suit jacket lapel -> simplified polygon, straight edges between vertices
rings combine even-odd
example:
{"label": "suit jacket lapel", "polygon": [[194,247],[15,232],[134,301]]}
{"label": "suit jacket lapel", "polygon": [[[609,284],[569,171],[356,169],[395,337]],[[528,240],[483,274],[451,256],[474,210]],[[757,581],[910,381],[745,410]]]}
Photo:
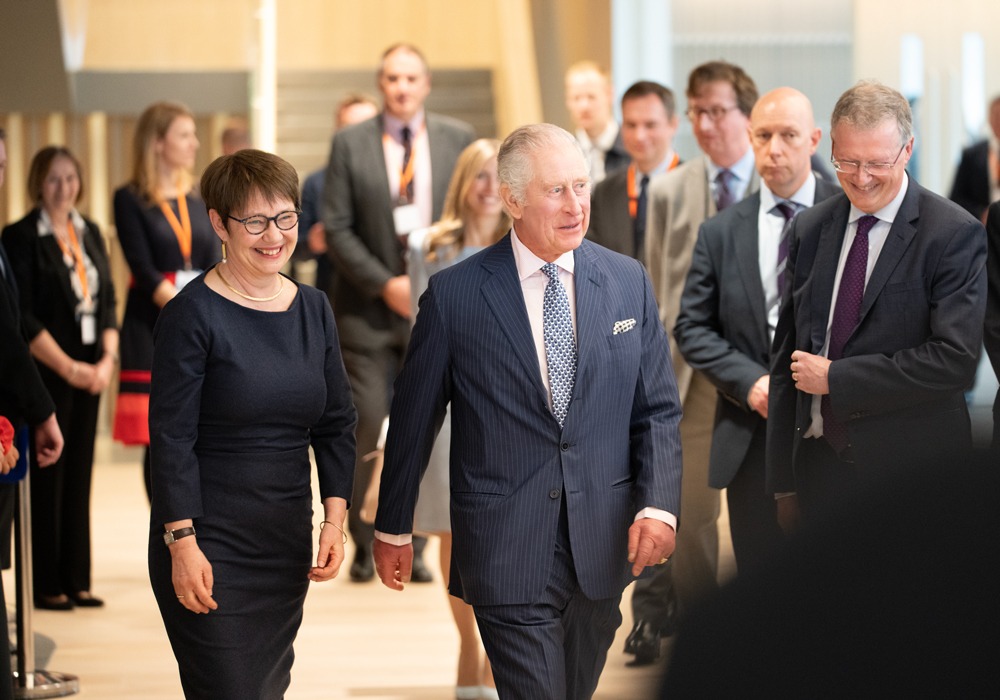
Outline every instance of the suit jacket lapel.
{"label": "suit jacket lapel", "polygon": [[919,218],[918,201],[920,194],[920,188],[914,180],[910,179],[907,192],[888,233],[887,237],[865,289],[860,312],[859,327],[915,236],[916,229],[912,222]]}
{"label": "suit jacket lapel", "polygon": [[[573,394],[573,400],[582,396],[588,384],[586,377],[591,366],[600,355],[596,348],[598,343],[602,342],[613,321],[609,319],[606,306],[607,296],[600,293],[604,282],[604,274],[596,264],[588,241],[584,241],[574,254],[575,265],[574,276],[578,356],[576,377]],[[572,413],[572,401],[569,409]]]}
{"label": "suit jacket lapel", "polygon": [[[387,213],[388,218],[392,222],[392,210],[395,205],[389,191],[390,183],[385,164],[385,153],[382,140],[384,132],[384,125],[383,118],[380,113],[375,119],[370,122],[364,157],[364,162],[381,164],[381,167],[376,167],[371,170],[380,181],[378,187],[379,197],[383,199],[384,204],[380,207]],[[373,206],[380,206],[373,202]],[[357,164],[360,168],[362,164]]]}
{"label": "suit jacket lapel", "polygon": [[454,165],[455,154],[449,148],[435,147],[439,140],[447,139],[447,133],[433,115],[425,112],[425,120],[431,159],[432,199],[434,203],[433,219],[437,220],[441,215],[439,202],[443,203]]}
{"label": "suit jacket lapel", "polygon": [[757,221],[759,209],[759,193],[755,192],[749,197],[754,203],[750,206],[740,208],[739,213],[740,220],[730,228],[734,239],[734,249],[736,253],[736,265],[746,292],[752,315],[752,324],[763,332],[760,336],[764,348],[768,347],[766,299],[760,275],[759,254],[759,239]]}
{"label": "suit jacket lapel", "polygon": [[833,303],[832,295],[833,287],[850,209],[850,203],[845,196],[842,204],[835,213],[826,223],[820,233],[817,250],[812,267],[813,282],[811,314],[812,325],[810,334],[813,353],[819,353],[825,343],[830,310]]}
{"label": "suit jacket lapel", "polygon": [[492,247],[482,260],[481,265],[491,273],[482,286],[483,296],[508,340],[514,353],[524,367],[525,374],[533,384],[544,402],[548,401],[547,393],[542,383],[540,369],[515,261],[509,234]]}

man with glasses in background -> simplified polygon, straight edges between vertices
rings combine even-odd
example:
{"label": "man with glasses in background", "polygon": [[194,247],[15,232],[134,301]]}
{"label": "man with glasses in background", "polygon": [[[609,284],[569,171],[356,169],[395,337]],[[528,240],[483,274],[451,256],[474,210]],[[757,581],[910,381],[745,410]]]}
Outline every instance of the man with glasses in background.
{"label": "man with glasses in background", "polygon": [[[982,338],[986,296],[986,238],[982,224],[958,206],[924,189],[904,172],[913,150],[912,115],[904,95],[877,82],[861,81],[839,97],[831,119],[832,162],[844,191],[802,212],[792,220],[784,297],[773,346],[767,428],[767,487],[776,498],[779,522],[786,531],[796,528],[800,515],[811,520],[837,502],[837,493],[863,478],[880,477],[921,464],[951,464],[971,448],[971,428],[963,390],[973,381]],[[927,525],[934,528],[932,512]]]}
{"label": "man with glasses in background", "polygon": [[652,662],[659,655],[660,637],[671,631],[675,596],[682,611],[703,596],[717,590],[719,491],[708,486],[708,466],[716,403],[716,389],[704,375],[693,370],[681,357],[672,333],[679,311],[680,301],[699,227],[705,220],[757,190],[759,182],[749,136],[749,117],[758,95],[754,81],[738,66],[718,60],[700,65],[691,72],[686,91],[689,118],[703,157],[697,157],[650,181],[644,258],[651,278],[662,321],[670,339],[672,357],[684,413],[680,427],[683,457],[682,503],[683,527],[678,531],[677,548],[670,564],[651,578],[637,582],[632,601],[635,626],[626,643],[626,653],[634,653],[639,664]]}

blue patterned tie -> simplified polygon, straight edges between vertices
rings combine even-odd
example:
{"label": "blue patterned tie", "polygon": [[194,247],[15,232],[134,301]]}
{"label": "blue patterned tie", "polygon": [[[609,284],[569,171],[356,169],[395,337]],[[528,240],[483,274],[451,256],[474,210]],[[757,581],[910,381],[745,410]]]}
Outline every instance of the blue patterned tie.
{"label": "blue patterned tie", "polygon": [[553,413],[562,428],[574,386],[577,360],[577,352],[568,298],[564,287],[559,278],[559,267],[554,263],[546,263],[541,270],[550,278],[544,291],[543,304],[543,335],[552,402]]}

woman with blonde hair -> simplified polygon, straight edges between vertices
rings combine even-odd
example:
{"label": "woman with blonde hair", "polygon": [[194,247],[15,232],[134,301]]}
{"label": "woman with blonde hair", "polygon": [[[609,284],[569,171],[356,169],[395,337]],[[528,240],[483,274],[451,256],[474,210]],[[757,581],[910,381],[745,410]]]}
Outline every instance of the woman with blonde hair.
{"label": "woman with blonde hair", "polygon": [[[408,239],[408,270],[411,280],[411,320],[417,317],[419,298],[426,289],[430,275],[448,266],[459,263],[498,241],[511,228],[511,220],[503,210],[498,189],[497,158],[500,142],[493,139],[479,139],[464,149],[457,160],[445,199],[442,218],[429,228],[411,233]],[[451,432],[450,418],[446,416],[436,441],[423,479],[415,512],[415,526],[420,531],[440,537],[440,562],[445,585],[449,583],[451,552],[450,504],[448,452]],[[477,635],[475,618],[471,607],[457,597],[449,596],[452,613],[460,636],[460,646],[456,694],[457,699],[497,697],[490,666]]]}
{"label": "woman with blonde hair", "polygon": [[173,102],[158,102],[149,106],[140,116],[134,138],[131,179],[114,194],[114,214],[119,242],[131,272],[125,314],[121,330],[121,380],[113,431],[113,438],[126,444],[147,446],[144,461],[145,484],[149,495],[149,456],[148,405],[153,329],[161,309],[189,281],[220,259],[220,244],[214,233],[204,204],[194,189],[193,173],[198,145],[193,114],[183,105]]}

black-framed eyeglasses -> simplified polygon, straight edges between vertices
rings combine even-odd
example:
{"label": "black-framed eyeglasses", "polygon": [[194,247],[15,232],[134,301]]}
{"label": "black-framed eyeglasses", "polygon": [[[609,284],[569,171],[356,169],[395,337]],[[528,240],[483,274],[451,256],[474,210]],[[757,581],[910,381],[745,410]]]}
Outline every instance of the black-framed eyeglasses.
{"label": "black-framed eyeglasses", "polygon": [[689,108],[685,113],[692,122],[698,122],[702,116],[707,115],[713,122],[717,122],[724,118],[730,112],[739,109],[739,105],[734,105],[726,107],[716,105],[709,108]]}
{"label": "black-framed eyeglasses", "polygon": [[906,146],[905,142],[901,147],[895,159],[891,162],[865,162],[838,160],[831,154],[830,162],[834,169],[839,172],[846,174],[856,174],[862,167],[868,175],[880,175],[886,173],[894,167]]}
{"label": "black-framed eyeglasses", "polygon": [[288,210],[280,213],[272,217],[268,217],[261,215],[254,215],[241,219],[229,215],[228,218],[241,223],[249,234],[254,235],[259,235],[264,233],[268,229],[269,222],[273,221],[279,230],[286,231],[293,229],[297,226],[301,212],[296,210]]}

